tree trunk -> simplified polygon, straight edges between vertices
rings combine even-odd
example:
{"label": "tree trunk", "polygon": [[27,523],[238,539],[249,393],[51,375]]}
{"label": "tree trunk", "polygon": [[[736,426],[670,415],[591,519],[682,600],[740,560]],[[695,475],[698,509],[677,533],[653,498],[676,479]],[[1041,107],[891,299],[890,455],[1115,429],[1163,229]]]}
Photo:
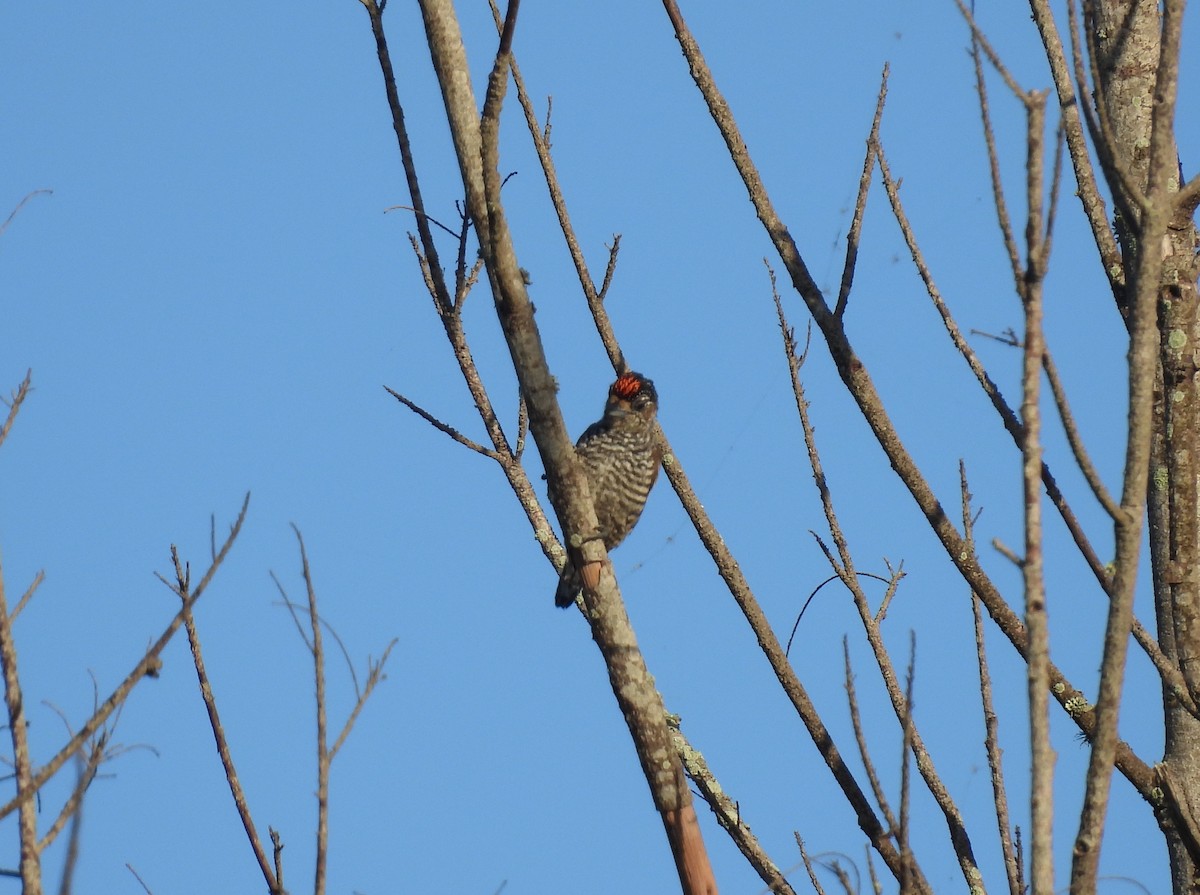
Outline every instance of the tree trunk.
{"label": "tree trunk", "polygon": [[[1097,108],[1111,135],[1105,167],[1117,210],[1116,229],[1122,248],[1127,291],[1136,288],[1134,276],[1142,252],[1161,252],[1165,263],[1158,289],[1160,359],[1155,400],[1155,429],[1148,500],[1154,597],[1160,644],[1167,657],[1177,663],[1192,694],[1200,692],[1200,564],[1197,534],[1200,518],[1195,460],[1200,433],[1196,353],[1200,340],[1195,253],[1197,234],[1189,209],[1176,209],[1165,235],[1146,233],[1143,213],[1123,190],[1130,187],[1152,201],[1172,201],[1179,189],[1178,171],[1171,172],[1167,195],[1155,195],[1151,160],[1155,129],[1170,128],[1174,113],[1174,85],[1178,64],[1169,34],[1181,9],[1169,0],[1161,17],[1156,0],[1098,0],[1088,23],[1098,74]],[[1173,889],[1177,894],[1200,891],[1197,831],[1200,818],[1200,722],[1184,709],[1169,687],[1164,687],[1165,751],[1160,773],[1165,800],[1159,812],[1169,851]],[[1123,314],[1130,307],[1131,295],[1121,302]],[[1171,137],[1170,162],[1178,158]]]}

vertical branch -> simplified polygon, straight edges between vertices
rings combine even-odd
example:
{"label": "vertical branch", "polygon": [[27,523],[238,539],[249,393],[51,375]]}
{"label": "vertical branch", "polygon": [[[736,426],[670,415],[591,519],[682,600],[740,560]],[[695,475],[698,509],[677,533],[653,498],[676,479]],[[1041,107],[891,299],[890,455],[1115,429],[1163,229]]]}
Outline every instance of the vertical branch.
{"label": "vertical branch", "polygon": [[[3,570],[0,566],[0,669],[3,673],[5,692],[4,696],[10,736],[13,748],[13,763],[16,794],[20,807],[18,822],[20,855],[19,864],[23,895],[42,895],[40,856],[38,846],[36,801],[31,797],[36,790],[27,733],[27,723],[19,677],[17,653],[4,587]],[[15,414],[16,403],[10,416]]]}
{"label": "vertical branch", "polygon": [[597,523],[587,483],[566,430],[541,341],[500,198],[498,165],[499,113],[506,88],[517,3],[510,3],[481,118],[477,116],[465,51],[456,16],[449,0],[420,0],[433,65],[440,86],[467,196],[467,208],[475,224],[496,308],[528,409],[529,428],[540,451],[565,535],[582,562],[600,562],[604,570],[594,594],[585,589],[585,603],[594,638],[606,662],[613,691],[627,724],[674,855],[684,892],[716,893],[683,769],[667,728],[664,707],[637,645],[601,540],[595,536]]}
{"label": "vertical branch", "polygon": [[[985,748],[988,760],[999,839],[1010,895],[1024,895],[1017,857],[1014,852],[1011,833],[1011,824],[998,737],[998,721],[993,702],[991,681],[985,646],[983,619],[979,599],[972,592],[971,599],[976,651],[979,671],[981,702],[985,726]],[[959,465],[962,506],[962,519],[967,543],[974,549],[973,516],[971,508],[971,495],[969,491],[964,463],[960,460]]]}
{"label": "vertical branch", "polygon": [[[1130,338],[1127,443],[1120,517],[1115,522],[1114,595],[1106,626],[1094,735],[1071,873],[1071,895],[1094,890],[1111,781],[1111,771],[1140,552],[1155,419],[1155,382],[1160,373],[1159,299],[1173,305],[1187,288],[1191,306],[1195,306],[1195,270],[1190,262],[1195,231],[1191,224],[1177,221],[1173,194],[1178,190],[1178,161],[1173,132],[1183,5],[1175,0],[1164,2],[1160,21],[1158,3],[1138,1],[1124,13],[1122,40],[1105,47],[1104,70],[1109,79],[1104,99],[1113,101],[1113,125],[1131,148],[1149,132],[1151,152],[1132,157],[1128,170],[1135,181],[1129,190],[1136,195],[1144,182],[1138,220],[1126,222],[1138,250],[1132,252],[1128,322]],[[1145,86],[1124,72],[1114,77],[1115,67],[1134,63],[1144,81],[1153,73],[1154,82],[1149,122],[1144,121],[1147,110],[1127,108],[1120,98]],[[1184,508],[1169,506],[1171,526],[1182,525],[1194,534],[1197,523],[1195,505]],[[1156,575],[1156,582],[1195,584],[1196,570],[1170,567]],[[1181,450],[1196,433],[1167,430],[1168,453]],[[1176,606],[1176,639],[1180,617],[1196,623],[1195,605]],[[1179,276],[1179,256],[1189,256],[1186,278]],[[1181,348],[1193,337],[1190,327],[1176,339]],[[1172,863],[1178,879],[1181,858],[1172,847]],[[1173,739],[1168,722],[1168,763]],[[1163,333],[1168,343],[1176,336]]]}
{"label": "vertical branch", "polygon": [[[905,691],[905,710],[902,722],[902,749],[900,811],[900,821],[897,839],[903,862],[904,872],[900,881],[900,892],[904,895],[912,891],[911,868],[915,867],[910,841],[911,824],[910,795],[911,768],[910,759],[914,731],[912,699],[915,676],[915,632],[910,631],[910,661],[907,669]],[[981,879],[976,868],[976,880],[968,880],[968,885]]]}
{"label": "vertical branch", "polygon": [[1042,228],[1045,94],[1032,93],[1027,96],[1027,178],[1026,267],[1022,290],[1025,319],[1022,399],[1022,459],[1025,539],[1022,565],[1025,595],[1025,620],[1030,639],[1027,673],[1032,764],[1031,799],[1032,831],[1031,858],[1031,882],[1033,895],[1052,895],[1054,879],[1053,864],[1053,777],[1055,756],[1049,741],[1049,641],[1042,550],[1040,409],[1039,402],[1043,352],[1042,315],[1043,232]]}
{"label": "vertical branch", "polygon": [[293,529],[298,540],[302,563],[302,574],[305,582],[311,639],[309,643],[313,659],[315,681],[317,736],[318,780],[317,790],[318,810],[314,888],[315,895],[325,895],[328,841],[328,812],[330,757],[327,733],[327,711],[323,640],[314,585],[302,535],[294,524]]}
{"label": "vertical branch", "polygon": [[[75,871],[78,865],[83,816],[81,795],[80,801],[70,818],[70,824],[67,839],[66,854],[63,862],[62,873],[58,890],[58,895],[71,895],[74,879]],[[81,757],[77,755],[76,764],[82,769],[86,770],[88,766]]]}

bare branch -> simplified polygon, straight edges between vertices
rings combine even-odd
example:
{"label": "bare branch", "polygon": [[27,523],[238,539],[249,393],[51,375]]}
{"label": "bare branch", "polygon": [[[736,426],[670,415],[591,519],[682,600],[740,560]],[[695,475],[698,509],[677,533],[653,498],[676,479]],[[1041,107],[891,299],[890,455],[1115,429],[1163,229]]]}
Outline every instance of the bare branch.
{"label": "bare branch", "polygon": [[417,215],[422,216],[447,233],[457,238],[459,237],[459,233],[442,223],[432,216],[421,210],[411,206],[403,205],[395,205],[384,209],[384,214],[397,210],[409,211]]}
{"label": "bare branch", "polygon": [[1182,186],[1176,198],[1176,205],[1180,215],[1190,219],[1195,213],[1200,201],[1200,175],[1196,175]]}
{"label": "bare branch", "polygon": [[852,287],[868,192],[874,168],[875,154],[878,142],[883,110],[886,99],[890,66],[885,64],[881,77],[881,82],[873,119],[867,142],[867,147],[852,219],[847,239],[847,252],[834,314],[839,319],[844,316]]}
{"label": "bare branch", "polygon": [[[1112,759],[1118,748],[1118,720],[1144,524],[1154,426],[1155,383],[1160,373],[1158,314],[1167,254],[1162,247],[1171,245],[1168,235],[1175,216],[1174,194],[1178,160],[1174,137],[1179,56],[1182,38],[1183,5],[1175,0],[1164,0],[1160,21],[1158,3],[1138,4],[1129,27],[1160,34],[1144,205],[1137,235],[1145,249],[1137,252],[1127,321],[1130,336],[1127,438],[1120,514],[1115,525],[1115,551],[1111,601],[1106,626],[1090,756],[1078,832],[1075,839],[1071,875],[1072,893],[1094,889],[1111,785]],[[1188,466],[1190,481],[1177,483],[1188,490],[1188,514],[1196,511],[1195,470]],[[1193,258],[1194,244],[1184,250]]]}
{"label": "bare branch", "polygon": [[[916,268],[951,340],[967,363],[1017,447],[1021,447],[1023,436],[1022,424],[962,334],[929,271],[900,199],[898,183],[892,177],[883,147],[879,146],[877,157],[885,190],[891,202],[893,211],[910,250]],[[1041,479],[1047,495],[1062,519],[1081,554],[1104,591],[1111,598],[1111,581],[1108,569],[1096,552],[1047,464],[1042,462]],[[1197,708],[1179,671],[1166,657],[1154,639],[1139,622],[1135,622],[1134,631],[1138,643],[1149,657],[1166,685],[1196,712]],[[989,612],[995,619],[995,614],[990,607]]]}
{"label": "bare branch", "polygon": [[797,831],[794,836],[801,855],[802,860],[814,890],[819,895],[825,895],[824,890],[820,884],[815,874],[811,860],[804,845],[803,840]]}
{"label": "bare branch", "polygon": [[1074,455],[1076,462],[1098,501],[1113,520],[1119,515],[1119,507],[1100,477],[1092,462],[1082,439],[1070,408],[1065,389],[1053,360],[1051,353],[1048,349],[1044,351],[1043,366],[1070,447]]}
{"label": "bare branch", "polygon": [[20,599],[12,613],[12,619],[16,619],[24,608],[29,603],[37,589],[44,580],[45,576],[44,570],[39,570],[36,574],[33,580]]}
{"label": "bare branch", "polygon": [[[1077,99],[1060,34],[1054,21],[1048,0],[1029,0],[1033,18],[1039,30],[1057,95],[1060,118],[1075,175],[1078,196],[1089,224],[1101,263],[1114,295],[1119,297],[1124,291],[1124,273],[1119,252],[1109,223],[1105,202],[1099,190],[1080,116],[1080,106],[1084,106],[1085,114],[1091,111],[1087,102],[1080,103]],[[1069,14],[1074,17],[1074,1],[1068,2]]]}
{"label": "bare branch", "polygon": [[[930,486],[904,446],[872,382],[863,360],[856,355],[840,322],[833,316],[788,230],[774,208],[734,120],[728,101],[720,94],[709,69],[674,0],[663,0],[690,72],[727,147],[732,162],[745,183],[749,197],[791,279],[827,343],[837,371],[891,465],[912,496],[952,562],[970,586],[978,592],[991,617],[1021,655],[1028,653],[1025,628],[975,558],[965,551],[961,536],[954,528]],[[1148,765],[1123,744],[1117,750],[1116,765],[1146,800],[1152,799],[1152,774]],[[1055,698],[1065,706],[1082,697],[1056,667],[1051,672]],[[1092,722],[1089,714],[1071,716],[1085,732]],[[670,465],[663,465],[676,484]]]}
{"label": "bare branch", "polygon": [[240,531],[248,510],[250,495],[247,493],[239,515],[221,549],[200,583],[187,597],[183,607],[179,610],[163,632],[124,680],[97,709],[89,719],[61,750],[33,776],[30,782],[31,789],[17,794],[0,808],[0,819],[19,807],[30,803],[34,793],[56,774],[66,762],[87,743],[124,701],[133,688],[143,677],[157,672],[161,664],[160,654],[183,623],[185,615],[202,595],[226,557]]}
{"label": "bare branch", "polygon": [[274,829],[270,827],[268,829],[273,847],[273,860],[275,871],[275,877],[278,882],[279,890],[282,894],[288,891],[284,888],[283,877],[282,854],[284,846],[280,834]]}
{"label": "bare branch", "polygon": [[1044,351],[1042,329],[1042,202],[1044,103],[1027,105],[1027,265],[1022,290],[1025,318],[1022,389],[1022,480],[1025,529],[1023,571],[1025,596],[1025,618],[1029,639],[1027,670],[1032,765],[1031,796],[1031,881],[1034,892],[1053,891],[1053,786],[1054,756],[1049,737],[1049,639],[1042,549],[1041,484],[1042,457],[1039,394]]}
{"label": "bare branch", "polygon": [[1004,245],[1008,255],[1012,274],[1019,288],[1021,273],[1020,257],[1007,206],[1000,170],[999,154],[997,150],[980,50],[981,36],[970,14],[961,0],[955,0],[961,12],[967,18],[972,36],[972,55],[979,103],[993,192],[993,199]]}
{"label": "bare branch", "polygon": [[399,640],[393,639],[386,647],[380,659],[373,663],[368,660],[368,673],[364,689],[358,697],[342,729],[329,752],[330,762],[334,759],[351,731],[367,700],[379,683],[386,679],[383,671],[391,651]]}
{"label": "bare branch", "polygon": [[594,638],[608,666],[613,691],[624,716],[665,829],[685,892],[715,892],[716,887],[704,848],[685,775],[673,751],[661,701],[638,650],[629,648],[635,641],[602,541],[594,536],[597,524],[588,486],[563,422],[523,275],[517,260],[501,201],[498,162],[499,113],[511,67],[510,43],[518,4],[510,2],[481,117],[477,116],[467,63],[457,18],[448,0],[420,0],[433,65],[441,89],[467,198],[467,207],[476,226],[498,316],[529,411],[530,430],[541,453],[562,526],[581,563],[598,563],[603,570],[596,588],[585,586],[584,597]]}
{"label": "bare branch", "polygon": [[[985,725],[985,750],[987,755],[1000,843],[1010,895],[1023,895],[1018,864],[1013,848],[1006,786],[1004,782],[1001,752],[998,739],[998,720],[993,706],[991,679],[986,654],[982,613],[977,597],[972,593],[971,599],[977,659],[980,679],[981,701]],[[967,544],[974,551],[974,517],[971,511],[971,495],[968,488],[965,463],[960,460],[959,465],[963,528]]]}
{"label": "bare branch", "polygon": [[146,883],[133,867],[131,864],[127,863],[125,865],[130,872],[148,895],[153,895],[152,891]]}
{"label": "bare branch", "polygon": [[25,195],[18,203],[2,224],[0,224],[0,236],[4,236],[3,235],[16,216],[31,199],[37,196],[44,195],[48,196],[53,194],[53,190],[49,189],[37,189]]}
{"label": "bare branch", "polygon": [[450,437],[455,441],[475,452],[495,460],[500,460],[499,454],[494,450],[486,448],[462,434],[457,430],[438,419],[413,402],[389,387],[384,385],[385,390],[396,399],[437,429]]}
{"label": "bare branch", "polygon": [[30,368],[21,384],[13,393],[11,399],[4,403],[10,408],[4,422],[0,427],[0,446],[5,441],[20,409],[31,388],[31,378],[32,372]]}
{"label": "bare branch", "polygon": [[784,875],[766,853],[761,844],[744,821],[739,807],[727,791],[716,779],[702,754],[692,746],[680,729],[677,718],[672,718],[669,723],[675,748],[689,777],[711,809],[721,827],[725,829],[740,851],[774,895],[793,895],[793,890]]}
{"label": "bare branch", "polygon": [[[908,699],[902,691],[890,657],[857,576],[849,547],[836,514],[830,489],[824,474],[799,373],[800,367],[791,333],[772,276],[772,291],[781,330],[784,334],[784,349],[808,458],[833,540],[837,548],[840,565],[831,561],[832,566],[852,596],[895,714],[904,731],[905,751],[912,750],[921,777],[945,818],[951,844],[969,888],[982,878],[962,816],[937,772],[934,762],[913,722]],[[905,809],[902,805],[899,828],[902,837],[899,841],[901,890],[906,892],[910,881],[917,886],[923,878],[903,836],[906,830]]]}
{"label": "bare branch", "polygon": [[[915,672],[915,632],[910,631],[910,658],[907,670],[904,698],[904,712],[901,724],[903,733],[902,738],[901,784],[900,805],[900,821],[896,836],[903,862],[903,872],[900,879],[900,892],[908,892],[911,884],[911,875],[916,865],[912,853],[910,841],[911,823],[910,794],[910,752],[914,744],[915,732],[912,713]],[[976,866],[974,880],[977,884],[982,878]],[[968,886],[973,882],[969,877]]]}
{"label": "bare branch", "polygon": [[847,637],[843,637],[844,669],[844,684],[847,694],[853,731],[867,778],[877,803],[890,829],[894,833],[899,830],[899,825],[887,799],[870,756],[865,734],[862,727],[860,711],[856,694]]}
{"label": "bare branch", "polygon": [[[4,696],[8,727],[13,750],[14,776],[17,796],[20,806],[18,825],[19,837],[19,868],[24,895],[42,895],[40,856],[37,829],[37,807],[32,796],[41,784],[35,782],[27,732],[28,723],[25,715],[16,648],[4,587],[3,571],[0,567],[0,668],[4,681]],[[19,402],[15,401],[11,418],[14,414]]]}
{"label": "bare branch", "polygon": [[1020,86],[1004,64],[987,39],[985,34],[978,28],[971,11],[962,0],[955,0],[956,5],[972,32],[973,53],[977,53],[977,49],[981,48],[991,64],[1017,99],[1028,105],[1029,95]]}
{"label": "bare branch", "polygon": [[317,730],[317,793],[318,811],[316,837],[316,856],[314,889],[315,895],[324,895],[328,854],[328,814],[330,757],[327,736],[327,705],[325,679],[325,657],[315,590],[303,537],[298,527],[293,524],[292,528],[297,538],[300,552],[303,578],[306,588],[311,652],[314,672]]}
{"label": "bare branch", "polygon": [[[262,841],[255,826],[232,756],[203,659],[201,645],[193,614],[189,611],[185,614],[184,623],[202,698],[207,714],[217,750],[237,813],[270,893],[280,892],[277,880],[272,872]],[[172,547],[172,556],[176,572],[176,591],[184,600],[189,591],[188,573],[180,562],[177,551]]]}
{"label": "bare branch", "polygon": [[[605,274],[601,288],[597,290],[571,222],[550,150],[549,139],[549,116],[544,130],[539,125],[534,108],[515,58],[510,62],[513,80],[528,129],[541,165],[551,200],[565,241],[597,330],[614,368],[620,372],[626,370],[626,364],[614,334],[604,303],[615,269],[620,241],[619,235],[615,236],[610,250]],[[503,29],[496,0],[489,0],[497,28]]]}
{"label": "bare branch", "polygon": [[[81,812],[83,797],[95,776],[98,767],[105,757],[106,738],[102,733],[92,745],[86,760],[78,753],[76,762],[78,767],[76,784],[57,817],[38,844],[38,851],[43,852],[51,845],[70,820],[77,827],[79,813]],[[64,868],[64,879],[67,872]]]}

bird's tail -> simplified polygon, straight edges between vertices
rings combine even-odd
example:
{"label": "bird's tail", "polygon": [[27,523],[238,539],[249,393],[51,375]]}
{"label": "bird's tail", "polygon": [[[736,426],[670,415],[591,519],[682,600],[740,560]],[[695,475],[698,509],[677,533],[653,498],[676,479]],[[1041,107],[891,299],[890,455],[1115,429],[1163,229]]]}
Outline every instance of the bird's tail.
{"label": "bird's tail", "polygon": [[572,605],[581,591],[583,585],[578,571],[569,558],[561,573],[555,596],[555,605],[560,608],[566,608]]}

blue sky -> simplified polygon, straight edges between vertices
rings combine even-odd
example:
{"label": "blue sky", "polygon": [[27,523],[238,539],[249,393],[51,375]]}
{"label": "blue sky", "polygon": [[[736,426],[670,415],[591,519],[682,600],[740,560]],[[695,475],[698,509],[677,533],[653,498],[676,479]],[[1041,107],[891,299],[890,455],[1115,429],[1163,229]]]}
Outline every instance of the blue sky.
{"label": "blue sky", "polygon": [[[553,577],[496,465],[452,443],[387,396],[386,383],[476,439],[484,437],[407,244],[406,192],[366,17],[358,2],[301,2],[288,5],[8,5],[0,15],[0,217],[41,188],[0,239],[0,387],[13,388],[32,367],[35,388],[0,456],[0,548],[10,601],[41,568],[48,578],[16,629],[37,758],[48,759],[64,734],[54,705],[75,724],[130,668],[177,607],[152,572],[167,572],[172,543],[198,568],[206,562],[210,513],[223,533],[247,490],[254,494],[244,533],[196,614],[214,684],[256,821],[283,834],[288,888],[309,887],[315,810],[312,687],[307,659],[268,573],[302,594],[292,522],[305,534],[322,608],[360,666],[398,637],[387,678],[333,768],[330,892],[548,892],[670,891],[675,872],[598,656],[580,616],[552,608]],[[778,630],[787,634],[804,599],[829,573],[808,531],[826,530],[804,454],[762,259],[770,250],[658,7],[619,0],[606,4],[525,4],[514,49],[539,108],[552,93],[554,155],[581,242],[598,277],[614,232],[623,244],[608,306],[630,363],[657,381],[667,436]],[[882,138],[933,272],[963,328],[997,333],[1022,321],[995,227],[963,23],[950,3],[766,4],[736,15],[715,4],[683,7],[781,212],[820,286],[836,287],[881,65],[893,67]],[[665,699],[779,864],[792,866],[796,830],[814,852],[842,852],[864,872],[861,836],[667,485],[660,484],[637,531],[613,558],[640,640]],[[861,569],[903,560],[908,574],[885,626],[900,654],[917,631],[916,721],[975,833],[976,853],[1000,888],[966,595],[816,346],[804,374],[830,483]],[[78,891],[141,892],[126,863],[156,892],[255,890],[262,883],[228,799],[182,639],[124,709],[116,739],[138,747],[107,767],[88,798]],[[872,190],[848,326],[904,436],[947,506],[955,506],[959,457],[965,459],[981,516],[978,539],[1020,545],[1019,456],[941,332],[877,184]],[[611,373],[593,330],[521,121],[509,108],[504,121],[505,200],[570,429],[578,433],[599,414]],[[1047,332],[1101,474],[1116,489],[1122,460],[1123,333],[1068,188],[1047,289]],[[878,762],[896,793],[899,741],[847,597],[828,587],[805,615],[792,658],[845,752],[852,750],[842,685],[841,641],[847,634]],[[385,19],[428,208],[449,223],[461,193],[415,6],[393,0]],[[1053,655],[1083,690],[1094,693],[1103,600],[1055,520],[1048,524]],[[1163,892],[1167,882],[1154,820],[1119,778],[1102,871]],[[516,426],[516,383],[485,289],[464,312],[472,347],[505,425]],[[1028,775],[1022,667],[991,632],[1009,782],[1018,805]],[[1022,84],[1049,86],[1027,9],[1012,5],[980,17]],[[1147,762],[1161,754],[1156,682],[1135,650],[1122,731]],[[1057,713],[1053,722],[1060,777],[1056,843],[1065,875],[1086,753]],[[1011,204],[1020,214],[1024,152],[1021,110],[991,79]],[[962,886],[930,800],[918,796],[919,856],[937,889]],[[1048,456],[1104,556],[1112,537],[1051,425]],[[723,892],[758,893],[762,885],[699,806]],[[485,4],[461,5],[477,90],[496,42]],[[976,337],[974,346],[1015,405],[1020,358],[1013,349]],[[983,561],[1012,601],[1020,601],[1020,575],[988,549]],[[330,665],[332,723],[352,705],[349,677]],[[1179,118],[1185,168],[1199,137],[1193,115]],[[0,866],[16,866],[15,823],[0,840]],[[1180,108],[1195,107],[1195,58],[1186,68]],[[804,327],[803,305],[785,293],[793,324]],[[47,824],[62,788],[50,788],[41,815]]]}

